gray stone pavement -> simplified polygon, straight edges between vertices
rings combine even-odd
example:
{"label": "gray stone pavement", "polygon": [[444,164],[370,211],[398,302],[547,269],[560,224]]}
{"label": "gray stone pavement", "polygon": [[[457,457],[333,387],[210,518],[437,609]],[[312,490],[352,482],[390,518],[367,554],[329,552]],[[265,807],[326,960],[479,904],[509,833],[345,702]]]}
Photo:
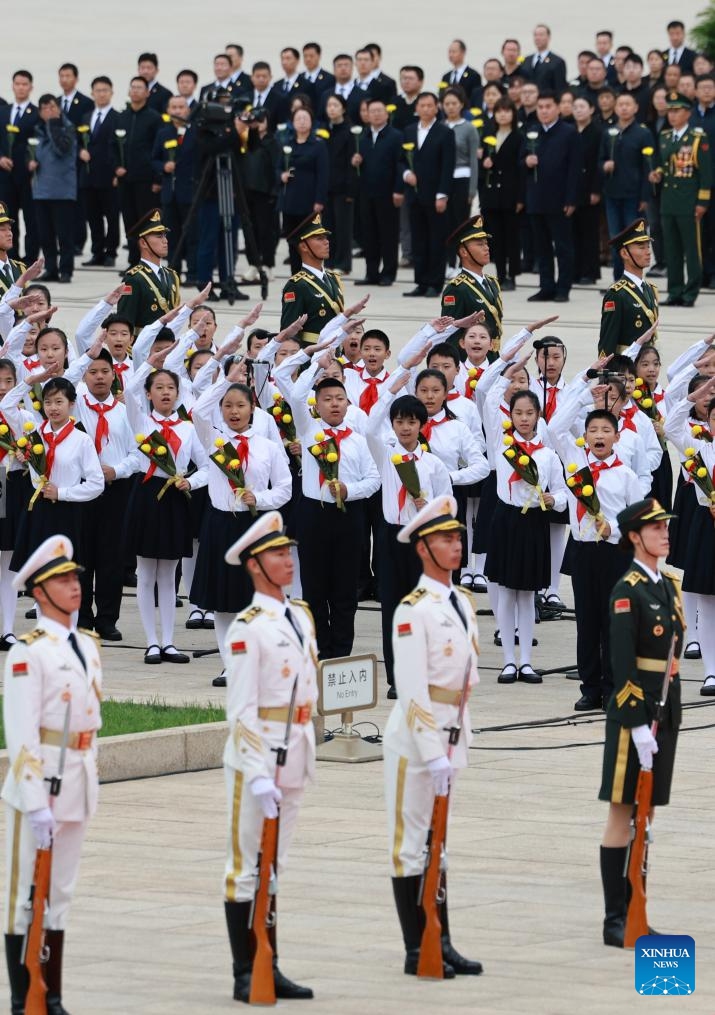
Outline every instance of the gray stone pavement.
{"label": "gray stone pavement", "polygon": [[[401,948],[389,883],[381,763],[351,766],[319,763],[316,786],[308,790],[289,869],[281,882],[281,963],[287,974],[315,987],[316,1001],[296,1006],[306,1012],[436,1013],[448,1009],[510,1015],[526,1010],[543,1015],[620,1015],[634,1005],[633,956],[600,945],[601,896],[597,865],[605,805],[598,802],[603,716],[572,713],[579,686],[557,672],[538,687],[496,685],[501,656],[492,643],[493,619],[480,616],[481,683],[474,696],[472,768],[459,780],[450,832],[450,889],[454,941],[466,954],[480,957],[487,970],[481,979],[440,984],[422,983],[401,975]],[[73,1015],[134,1012],[146,1015],[203,1013],[230,1010],[230,965],[220,902],[225,830],[222,774],[214,771],[104,786],[100,811],[90,830],[67,945],[66,1001]],[[671,806],[658,816],[649,883],[651,923],[659,929],[693,935],[699,950],[697,991],[688,1001],[659,998],[659,1012],[715,1012],[715,977],[709,933],[712,927],[714,806],[709,775],[713,738],[710,725],[708,706],[686,710]],[[120,622],[126,641],[103,650],[106,690],[113,696],[202,702],[223,699],[209,684],[219,667],[216,655],[195,660],[187,667],[142,665],[143,640],[133,597],[128,594]],[[595,353],[599,296],[592,288],[575,293],[554,329],[569,345],[568,375],[590,363]],[[405,278],[396,288],[373,294],[370,323],[385,326],[398,345],[434,306],[413,299],[402,305]],[[661,345],[665,361],[710,329],[715,296],[704,293],[693,311],[664,310]],[[59,323],[71,327],[95,298],[115,284],[116,273],[79,271],[72,287],[58,287]],[[567,620],[537,626],[534,664],[547,668],[570,665],[575,660],[575,624]],[[379,651],[379,615],[372,604],[361,604],[355,651]],[[527,277],[507,302],[507,331],[539,316],[525,301],[536,280]],[[185,631],[186,607],[177,612],[176,644],[183,649],[213,648],[213,633]],[[699,705],[700,663],[685,662],[683,668],[685,702]],[[219,326],[226,331],[244,309],[219,304]],[[383,729],[388,710],[382,691],[377,709],[363,716]],[[269,325],[276,320],[276,282],[264,317]],[[570,603],[570,589],[564,580],[561,594]]]}

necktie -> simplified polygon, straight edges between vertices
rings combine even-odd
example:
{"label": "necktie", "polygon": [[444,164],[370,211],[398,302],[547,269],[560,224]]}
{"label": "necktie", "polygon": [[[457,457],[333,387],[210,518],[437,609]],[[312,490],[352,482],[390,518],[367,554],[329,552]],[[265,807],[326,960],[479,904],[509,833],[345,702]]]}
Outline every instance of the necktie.
{"label": "necktie", "polygon": [[262,97],[261,95],[257,93],[255,102],[254,103],[254,109],[260,109],[262,106]]}
{"label": "necktie", "polygon": [[63,101],[63,113],[68,114],[70,106],[70,104],[69,100],[65,98]]}
{"label": "necktie", "polygon": [[449,596],[450,603],[459,617],[460,620],[466,632],[468,627],[466,618],[458,599],[456,592],[452,590]]}
{"label": "necktie", "polygon": [[81,650],[76,635],[71,631],[68,636],[68,641],[86,673],[86,662],[83,654]]}
{"label": "necktie", "polygon": [[290,83],[286,80],[285,80],[283,85],[283,89],[284,93],[288,92],[290,88]]}
{"label": "necktie", "polygon": [[9,286],[13,284],[14,280],[12,273],[12,269],[9,260],[2,265],[2,281]]}
{"label": "necktie", "polygon": [[380,379],[370,376],[363,375],[362,379],[365,384],[365,387],[360,395],[359,404],[360,409],[369,415],[372,408],[378,400],[378,386],[382,383],[385,378]]}
{"label": "necktie", "polygon": [[98,415],[95,437],[95,448],[98,455],[101,454],[103,443],[106,444],[109,440],[109,427],[106,418],[106,414],[114,408],[118,402],[115,398],[111,404],[105,403],[91,403],[85,394],[84,399],[86,406]]}
{"label": "necktie", "polygon": [[17,125],[21,115],[21,111],[20,106],[15,105],[13,116],[12,125]]}
{"label": "necktie", "polygon": [[289,606],[286,606],[285,611],[285,616],[288,621],[294,630],[300,642],[301,646],[304,644],[303,635],[297,622]]}
{"label": "necktie", "polygon": [[50,479],[53,466],[57,447],[70,435],[74,428],[74,423],[70,420],[55,434],[52,430],[49,422],[45,421],[42,426],[41,433],[47,446],[46,459],[46,467],[45,476]]}
{"label": "necktie", "polygon": [[540,54],[537,54],[534,61],[534,67],[538,67],[541,63],[542,58],[541,58]]}
{"label": "necktie", "polygon": [[102,122],[102,116],[101,112],[97,112],[94,123],[92,129],[92,137],[96,136],[101,126]]}
{"label": "necktie", "polygon": [[452,73],[451,78],[451,84],[454,85],[458,83],[458,79],[457,72],[455,69]]}

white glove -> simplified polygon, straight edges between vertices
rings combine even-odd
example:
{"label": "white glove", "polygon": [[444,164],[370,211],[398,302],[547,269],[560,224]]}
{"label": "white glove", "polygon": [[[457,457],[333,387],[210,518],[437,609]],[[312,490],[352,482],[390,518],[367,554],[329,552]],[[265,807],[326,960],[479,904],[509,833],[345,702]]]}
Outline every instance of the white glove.
{"label": "white glove", "polygon": [[52,843],[52,837],[56,829],[57,825],[51,810],[46,807],[28,813],[27,816],[37,843],[37,847],[41,849],[46,849],[50,847]]}
{"label": "white glove", "polygon": [[653,764],[653,757],[659,750],[657,742],[648,725],[642,725],[631,729],[631,734],[633,742],[636,747],[641,767],[646,770],[651,771]]}
{"label": "white glove", "polygon": [[441,796],[445,796],[448,794],[452,769],[451,765],[447,757],[443,755],[427,763],[427,767],[432,778],[436,795]]}
{"label": "white glove", "polygon": [[278,813],[278,804],[282,799],[282,794],[280,790],[270,778],[259,777],[250,782],[250,788],[253,795],[259,801],[265,817],[271,819],[277,817]]}

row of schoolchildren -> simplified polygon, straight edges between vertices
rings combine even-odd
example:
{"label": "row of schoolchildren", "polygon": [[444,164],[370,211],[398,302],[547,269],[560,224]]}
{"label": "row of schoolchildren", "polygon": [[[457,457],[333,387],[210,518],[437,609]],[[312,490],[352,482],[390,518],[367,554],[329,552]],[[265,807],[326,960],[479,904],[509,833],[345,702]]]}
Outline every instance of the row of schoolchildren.
{"label": "row of schoolchildren", "polygon": [[[302,320],[276,337],[253,331],[247,358],[234,355],[258,307],[214,349],[215,317],[195,300],[142,330],[129,354],[131,327],[112,313],[116,293],[92,309],[78,329],[76,357],[62,331],[47,325],[54,308],[43,306],[9,329],[14,292],[0,305],[2,424],[16,440],[26,427],[44,447],[43,469],[25,468],[11,450],[2,544],[0,594],[6,647],[11,642],[15,606],[8,576],[46,535],[64,531],[82,548],[85,586],[81,623],[115,638],[122,590],[118,556],[137,555],[137,602],[147,641],[145,662],[188,661],[173,645],[176,569],[180,560],[190,602],[189,627],[213,621],[222,655],[229,621],[251,598],[242,570],[224,566],[223,552],[253,520],[253,511],[282,508],[297,539],[303,594],[313,609],[321,658],[348,655],[352,648],[359,576],[370,520],[377,552],[388,679],[392,684],[390,631],[393,609],[419,577],[393,534],[429,498],[455,490],[468,520],[467,575],[485,576],[505,655],[500,683],[541,681],[531,665],[535,591],[554,602],[562,565],[573,575],[583,708],[599,705],[610,684],[605,625],[608,592],[628,561],[617,548],[616,513],[654,487],[669,504],[668,456],[662,453],[663,427],[636,386],[636,368],[655,404],[680,406],[689,383],[692,412],[700,415],[697,448],[707,460],[708,407],[694,377],[715,363],[706,344],[698,344],[674,365],[667,394],[657,384],[658,354],[645,335],[633,349],[637,367],[626,356],[609,361],[607,384],[563,383],[566,350],[557,338],[538,343],[539,379],[530,380],[521,351],[541,322],[521,332],[495,357],[490,332],[476,318],[457,323],[441,318],[424,327],[401,351],[398,370],[388,375],[389,339],[381,330],[363,330],[359,315],[365,300],[328,324],[316,346],[302,350],[295,338]],[[691,536],[697,527],[686,520],[673,540],[673,562],[685,568],[685,610],[692,621],[709,616],[712,576]],[[565,485],[563,468],[589,466],[605,523],[593,519]],[[702,496],[689,475],[677,493],[681,515]],[[707,688],[715,685],[715,663],[701,622]],[[668,410],[668,434],[684,450],[678,414]],[[538,488],[515,467],[514,454],[538,472]],[[572,539],[564,566],[566,526],[568,508]],[[417,488],[405,478],[405,464],[416,469]],[[520,636],[520,667],[515,666],[515,628]],[[162,637],[156,637],[155,585]],[[582,433],[587,444],[580,447],[571,438]],[[327,452],[338,458],[330,472]],[[689,653],[700,652],[693,635]]]}

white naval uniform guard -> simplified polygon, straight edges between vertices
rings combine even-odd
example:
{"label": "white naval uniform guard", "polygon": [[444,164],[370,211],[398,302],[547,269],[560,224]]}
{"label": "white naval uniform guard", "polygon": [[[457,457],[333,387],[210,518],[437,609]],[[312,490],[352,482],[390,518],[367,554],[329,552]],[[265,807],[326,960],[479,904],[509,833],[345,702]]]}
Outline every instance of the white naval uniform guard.
{"label": "white naval uniform guard", "polygon": [[[227,564],[245,564],[257,589],[249,607],[237,616],[227,633],[227,715],[230,730],[223,757],[228,806],[228,847],[225,874],[225,911],[233,958],[234,999],[248,1001],[252,963],[249,924],[264,817],[275,818],[280,803],[280,831],[278,839],[278,875],[283,869],[306,783],[314,778],[315,740],[311,718],[317,699],[317,650],[312,618],[306,603],[285,598],[283,588],[292,582],[293,565],[289,550],[296,543],[284,534],[282,518],[278,511],[269,511],[257,520],[225,554]],[[313,991],[290,982],[279,970],[274,947],[274,978],[277,998],[313,998]],[[285,766],[276,768],[276,749],[284,743],[294,684],[296,692]]]}
{"label": "white naval uniform guard", "polygon": [[[31,912],[26,908],[33,877],[36,848],[53,845],[49,902],[45,922],[49,959],[44,968],[48,1015],[61,1015],[61,976],[64,929],[78,874],[81,849],[89,819],[96,811],[98,795],[96,732],[101,726],[100,710],[102,675],[97,638],[76,629],[71,615],[79,606],[81,592],[77,575],[82,569],[74,560],[71,540],[59,535],[48,538],[30,557],[14,578],[15,587],[33,592],[43,615],[37,628],[20,638],[8,654],[5,666],[3,712],[10,766],[2,791],[6,813],[7,859],[5,892],[6,953],[12,997],[12,1013],[23,1013],[28,974],[20,959]],[[65,719],[69,707],[69,731],[64,773],[60,795],[50,796],[48,779],[58,774]]]}
{"label": "white naval uniform guard", "polygon": [[[398,697],[384,732],[384,775],[394,894],[406,950],[404,973],[416,974],[424,917],[418,898],[435,795],[446,795],[457,771],[467,767],[471,728],[468,706],[464,708],[459,741],[449,757],[449,729],[457,725],[467,670],[467,693],[478,681],[478,624],[468,595],[451,584],[451,573],[461,557],[461,533],[464,527],[456,518],[457,506],[454,497],[440,497],[427,504],[398,534],[399,542],[412,543],[423,565],[423,574],[414,591],[405,597],[395,613],[393,627],[394,677]],[[441,908],[442,946],[445,979],[458,974],[479,975],[482,964],[462,958],[450,942],[446,896]]]}

